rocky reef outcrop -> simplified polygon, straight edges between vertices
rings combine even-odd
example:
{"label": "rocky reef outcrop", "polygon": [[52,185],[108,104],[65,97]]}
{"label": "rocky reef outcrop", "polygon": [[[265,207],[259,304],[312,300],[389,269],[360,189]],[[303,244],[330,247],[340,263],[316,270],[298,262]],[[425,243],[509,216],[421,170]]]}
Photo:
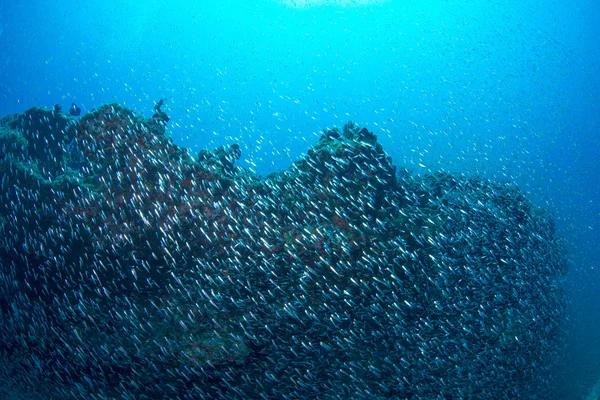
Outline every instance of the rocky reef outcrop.
{"label": "rocky reef outcrop", "polygon": [[564,313],[564,300],[558,284],[565,271],[565,255],[551,218],[511,184],[443,173],[420,176],[394,166],[373,133],[350,122],[341,129],[326,129],[304,157],[284,171],[261,178],[234,165],[241,153],[238,145],[203,151],[194,158],[165,134],[168,117],[157,104],[153,118],[143,118],[116,104],[107,104],[77,120],[58,111],[35,108],[0,120],[0,375],[12,385],[41,393],[47,398],[182,398],[352,399],[524,398],[553,354]]}

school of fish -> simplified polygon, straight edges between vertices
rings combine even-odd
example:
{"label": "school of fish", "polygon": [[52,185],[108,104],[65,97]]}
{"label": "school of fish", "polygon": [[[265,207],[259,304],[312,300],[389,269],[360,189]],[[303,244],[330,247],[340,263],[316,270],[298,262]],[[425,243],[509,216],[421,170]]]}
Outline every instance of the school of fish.
{"label": "school of fish", "polygon": [[35,108],[0,119],[0,379],[6,386],[49,399],[519,399],[552,390],[545,376],[558,350],[566,303],[560,284],[566,272],[566,256],[550,215],[529,201],[516,186],[477,177],[444,173],[418,175],[394,166],[373,133],[350,122],[342,128],[325,129],[306,155],[284,171],[262,178],[235,165],[242,152],[237,144],[203,151],[194,158],[166,135],[167,117],[158,104],[152,118],[144,118],[117,104],[107,104],[77,119],[56,109]]}

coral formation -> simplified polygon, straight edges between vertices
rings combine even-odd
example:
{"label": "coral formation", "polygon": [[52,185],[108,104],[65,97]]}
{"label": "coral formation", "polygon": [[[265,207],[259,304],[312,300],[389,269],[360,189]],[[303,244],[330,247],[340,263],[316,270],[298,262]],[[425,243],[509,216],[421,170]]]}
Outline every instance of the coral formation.
{"label": "coral formation", "polygon": [[168,118],[159,101],[151,118],[145,119],[116,104],[105,105],[77,119],[59,112],[36,108],[0,120],[0,169],[2,173],[0,207],[0,315],[4,325],[0,337],[1,374],[13,385],[38,389],[49,398],[346,398],[515,398],[526,396],[533,379],[555,349],[554,341],[563,319],[564,302],[556,281],[565,273],[564,253],[550,217],[511,184],[443,173],[419,176],[395,167],[372,132],[353,123],[325,131],[309,153],[286,170],[262,179],[234,165],[242,153],[237,145],[202,151],[195,160],[164,133]]}

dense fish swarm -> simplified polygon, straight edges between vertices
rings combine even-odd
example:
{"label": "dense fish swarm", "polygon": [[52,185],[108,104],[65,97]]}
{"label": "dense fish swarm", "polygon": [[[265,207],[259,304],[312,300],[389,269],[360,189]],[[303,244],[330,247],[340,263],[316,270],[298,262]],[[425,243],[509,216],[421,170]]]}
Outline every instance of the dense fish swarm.
{"label": "dense fish swarm", "polygon": [[165,136],[166,115],[157,104],[153,118],[143,118],[116,104],[106,105],[76,120],[57,110],[34,108],[0,121],[0,379],[12,388],[39,393],[44,399],[479,399],[526,398],[553,356],[564,315],[564,299],[558,283],[565,272],[565,258],[551,219],[512,185],[445,173],[420,176],[396,170],[373,133],[350,122],[342,129],[327,129],[306,156],[284,171],[263,179],[234,165],[241,153],[237,145],[202,151],[195,159]]}

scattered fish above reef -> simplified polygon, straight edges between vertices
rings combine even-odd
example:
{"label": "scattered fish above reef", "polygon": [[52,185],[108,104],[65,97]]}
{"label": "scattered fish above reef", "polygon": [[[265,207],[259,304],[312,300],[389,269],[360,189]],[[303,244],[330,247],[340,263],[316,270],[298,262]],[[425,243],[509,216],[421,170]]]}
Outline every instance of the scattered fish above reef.
{"label": "scattered fish above reef", "polygon": [[325,131],[308,153],[289,168],[264,179],[234,165],[241,153],[238,145],[203,151],[195,159],[165,136],[168,117],[159,106],[150,120],[114,103],[77,118],[37,108],[0,120],[0,366],[0,377],[13,387],[37,392],[49,399],[202,399],[260,398],[269,399],[372,399],[527,398],[533,381],[551,364],[566,305],[557,283],[565,273],[566,258],[550,217],[511,184],[447,173],[419,176],[394,166],[373,133],[352,123]]}

